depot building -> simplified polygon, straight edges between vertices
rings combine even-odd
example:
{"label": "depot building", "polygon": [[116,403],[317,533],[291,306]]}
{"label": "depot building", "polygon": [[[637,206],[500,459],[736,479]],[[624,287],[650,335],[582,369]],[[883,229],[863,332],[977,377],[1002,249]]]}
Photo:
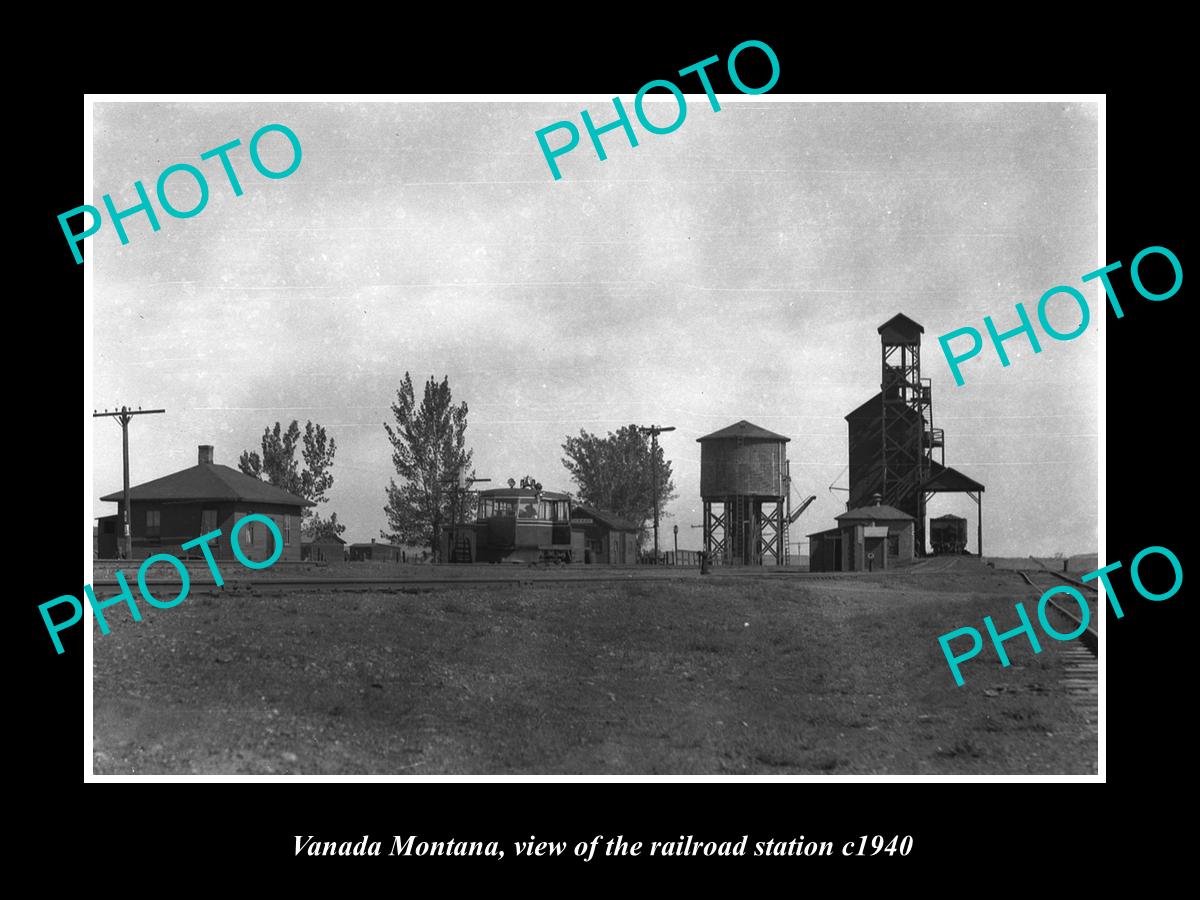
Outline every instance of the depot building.
{"label": "depot building", "polygon": [[882,504],[880,494],[874,494],[871,505],[850,510],[836,517],[837,527],[808,535],[810,543],[810,571],[875,571],[913,560],[915,521],[913,517],[893,507]]}

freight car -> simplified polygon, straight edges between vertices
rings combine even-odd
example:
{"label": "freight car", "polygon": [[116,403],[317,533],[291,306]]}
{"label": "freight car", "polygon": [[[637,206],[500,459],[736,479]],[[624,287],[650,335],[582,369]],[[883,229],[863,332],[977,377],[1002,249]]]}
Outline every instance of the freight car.
{"label": "freight car", "polygon": [[479,492],[475,523],[447,527],[443,534],[443,559],[453,562],[550,562],[567,563],[583,561],[584,539],[582,531],[571,528],[571,502],[567,494],[537,490],[540,484],[483,490]]}
{"label": "freight car", "polygon": [[967,520],[962,517],[951,515],[945,515],[930,519],[930,541],[934,554],[938,555],[955,554],[961,554],[965,552],[967,540]]}

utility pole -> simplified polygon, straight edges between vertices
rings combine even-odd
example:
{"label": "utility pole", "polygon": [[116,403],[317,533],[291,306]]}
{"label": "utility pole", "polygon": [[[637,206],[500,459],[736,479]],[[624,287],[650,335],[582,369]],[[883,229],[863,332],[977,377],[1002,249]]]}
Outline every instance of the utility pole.
{"label": "utility pole", "polygon": [[640,434],[650,434],[652,441],[652,462],[654,509],[654,539],[655,565],[659,563],[659,541],[658,537],[659,525],[659,502],[657,448],[657,436],[661,433],[675,431],[675,426],[659,426],[654,425],[647,427],[639,427]]}
{"label": "utility pole", "polygon": [[130,478],[128,432],[128,425],[134,415],[165,413],[164,409],[142,410],[139,406],[136,411],[123,406],[119,410],[99,412],[94,412],[93,417],[115,417],[122,427],[123,447],[123,534],[122,541],[125,559],[132,559]]}

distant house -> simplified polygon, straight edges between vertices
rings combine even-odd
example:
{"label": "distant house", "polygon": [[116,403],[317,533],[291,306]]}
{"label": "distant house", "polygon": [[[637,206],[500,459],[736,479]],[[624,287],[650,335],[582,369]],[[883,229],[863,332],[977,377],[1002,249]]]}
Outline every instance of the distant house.
{"label": "distant house", "polygon": [[388,543],[380,542],[373,539],[368,543],[357,543],[349,545],[349,561],[374,561],[397,562],[404,561],[406,555],[404,548]]}
{"label": "distant house", "polygon": [[[229,538],[237,521],[252,513],[271,517],[284,540],[280,560],[301,560],[300,522],[304,507],[315,505],[310,501],[223,465],[214,464],[212,445],[200,445],[197,465],[130,488],[132,557],[139,560],[162,551],[180,557],[203,558],[200,547],[181,552],[180,545],[219,528],[222,534],[208,545],[215,559],[234,560]],[[121,526],[124,510],[123,490],[103,496],[102,501],[117,503],[117,514],[99,518],[97,532],[98,556],[107,559],[117,558],[121,548]],[[239,534],[240,550],[246,558],[262,561],[270,557],[276,547],[266,524],[253,521],[242,527]]]}
{"label": "distant house", "polygon": [[583,531],[585,555],[584,561],[611,565],[635,564],[637,560],[637,547],[638,525],[611,514],[586,505],[576,504],[571,507],[571,526],[573,531]]}
{"label": "distant house", "polygon": [[337,535],[328,535],[316,540],[303,540],[301,546],[301,555],[302,559],[313,562],[343,562],[346,558],[346,542]]}

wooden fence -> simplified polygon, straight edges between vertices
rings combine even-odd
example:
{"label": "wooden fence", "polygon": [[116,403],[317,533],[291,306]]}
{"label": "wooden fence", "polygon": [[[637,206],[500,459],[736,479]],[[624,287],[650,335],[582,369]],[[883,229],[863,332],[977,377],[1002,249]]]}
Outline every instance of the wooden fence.
{"label": "wooden fence", "polygon": [[661,551],[657,562],[652,551],[640,555],[638,561],[639,565],[658,565],[672,567],[692,567],[699,568],[701,563],[700,559],[702,551],[696,550],[682,550],[678,551]]}

